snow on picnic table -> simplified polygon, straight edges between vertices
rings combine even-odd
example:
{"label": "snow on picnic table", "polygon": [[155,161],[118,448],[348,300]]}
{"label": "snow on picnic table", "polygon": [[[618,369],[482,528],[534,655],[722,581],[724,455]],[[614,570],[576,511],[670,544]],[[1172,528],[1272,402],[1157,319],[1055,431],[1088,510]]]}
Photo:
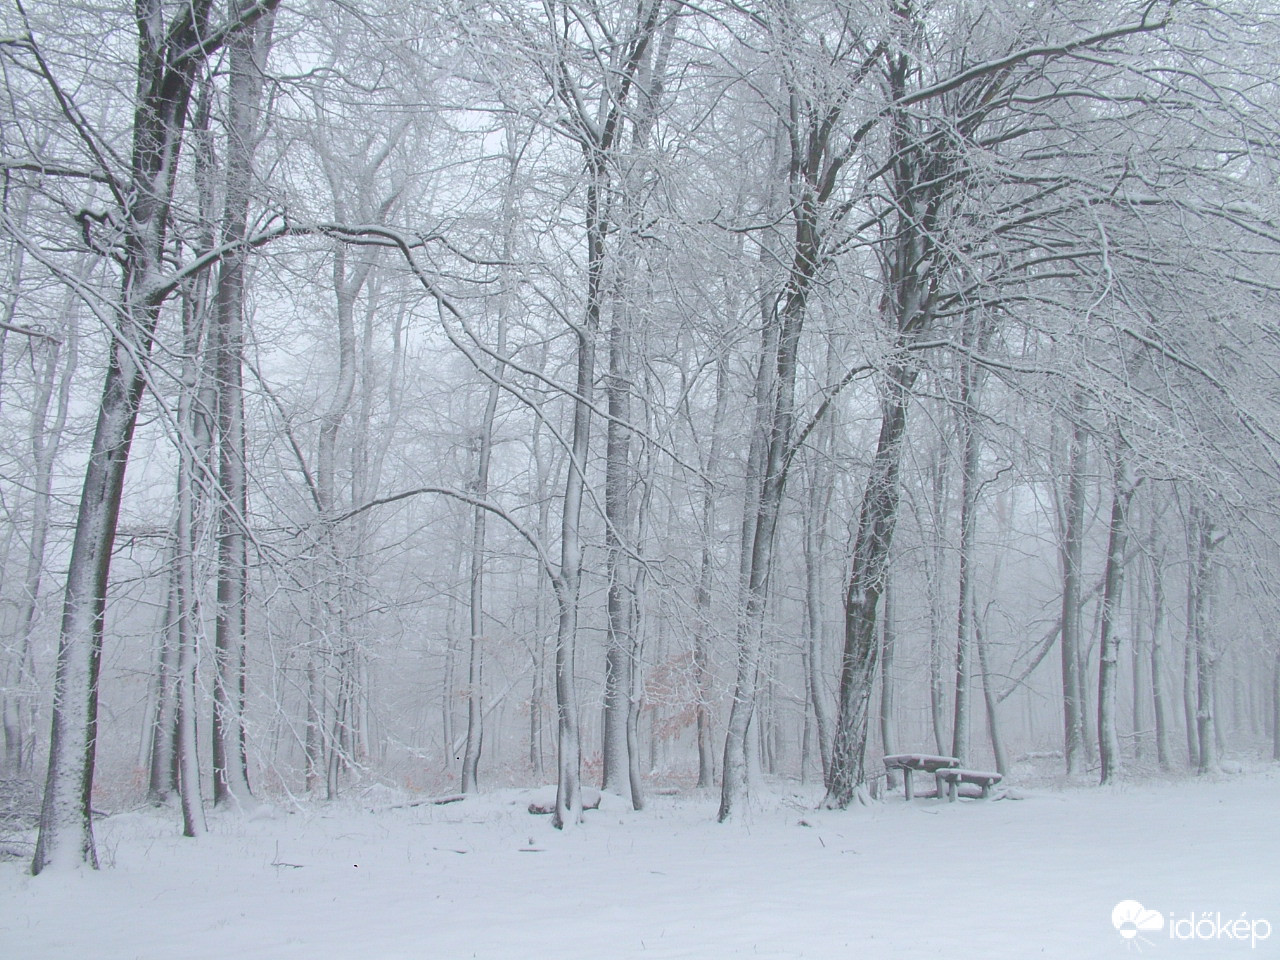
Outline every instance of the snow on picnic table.
{"label": "snow on picnic table", "polygon": [[[725,826],[713,823],[714,797],[654,797],[644,812],[632,813],[611,797],[576,830],[558,833],[547,818],[526,812],[532,791],[502,791],[460,803],[371,810],[351,803],[320,805],[263,818],[214,817],[208,836],[195,841],[178,838],[171,812],[146,811],[109,817],[98,825],[100,852],[110,869],[30,878],[21,862],[0,863],[0,958],[44,960],[401,960],[615,960],[619,958],[901,958],[905,957],[1098,958],[1131,956],[1138,945],[1145,956],[1197,958],[1280,956],[1280,820],[1274,771],[1216,781],[1029,792],[1019,799],[958,803],[890,801],[840,813],[813,810],[819,796],[766,787],[749,816]],[[1279,929],[1269,943],[1179,942],[1160,932],[1146,945],[1123,940],[1112,927],[1112,908],[1126,899],[1167,915],[1208,912],[1267,919]]]}

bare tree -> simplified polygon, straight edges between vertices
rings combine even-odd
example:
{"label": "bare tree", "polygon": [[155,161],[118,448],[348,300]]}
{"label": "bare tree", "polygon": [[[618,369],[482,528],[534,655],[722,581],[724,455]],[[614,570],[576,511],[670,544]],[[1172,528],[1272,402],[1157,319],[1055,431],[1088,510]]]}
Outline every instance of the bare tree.
{"label": "bare tree", "polygon": [[49,864],[97,863],[90,812],[97,730],[97,692],[108,575],[125,470],[147,372],[146,364],[161,306],[171,289],[158,282],[165,273],[166,240],[178,161],[194,79],[205,60],[236,33],[274,7],[274,0],[263,0],[219,24],[211,22],[209,2],[191,4],[166,21],[160,2],[144,3],[138,15],[137,98],[128,170],[123,176],[115,170],[109,154],[43,57],[38,40],[29,32],[24,41],[30,58],[70,122],[75,124],[87,152],[114,196],[120,240],[121,289],[114,306],[111,354],[80,505],[68,573],[57,662],[48,772],[32,873],[39,873]]}

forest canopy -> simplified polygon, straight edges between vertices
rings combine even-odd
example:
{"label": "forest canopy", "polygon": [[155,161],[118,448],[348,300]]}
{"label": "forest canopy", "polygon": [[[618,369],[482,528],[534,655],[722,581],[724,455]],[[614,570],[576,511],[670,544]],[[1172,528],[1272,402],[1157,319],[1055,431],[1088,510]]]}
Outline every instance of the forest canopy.
{"label": "forest canopy", "polygon": [[885,788],[882,755],[921,750],[1006,774],[1018,757],[1051,755],[1065,777],[1107,783],[1132,771],[1214,772],[1233,754],[1280,756],[1280,644],[1275,631],[1280,459],[1277,15],[1274,3],[975,0],[473,0],[84,2],[7,5],[0,14],[0,273],[0,691],[5,775],[44,783],[34,867],[95,860],[91,804],[127,797],[176,804],[187,836],[204,832],[206,803],[244,811],[270,795],[330,799],[369,781],[435,793],[555,780],[557,826],[578,822],[588,780],[638,807],[655,784],[718,789],[720,820],[735,816],[761,774],[822,780],[828,808],[842,809]]}

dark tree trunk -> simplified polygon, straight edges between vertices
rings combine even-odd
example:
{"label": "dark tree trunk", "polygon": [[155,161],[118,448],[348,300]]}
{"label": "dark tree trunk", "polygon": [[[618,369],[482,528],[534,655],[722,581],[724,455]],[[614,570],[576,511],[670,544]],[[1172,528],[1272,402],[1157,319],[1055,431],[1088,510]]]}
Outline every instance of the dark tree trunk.
{"label": "dark tree trunk", "polygon": [[1105,784],[1113,781],[1122,769],[1117,719],[1117,680],[1120,639],[1118,624],[1124,581],[1128,533],[1128,512],[1135,488],[1125,457],[1125,450],[1119,444],[1115,454],[1117,460],[1113,473],[1113,499],[1110,517],[1104,589],[1101,610],[1098,703],[1098,739],[1101,765],[1101,783]]}
{"label": "dark tree trunk", "polygon": [[[162,298],[152,284],[163,268],[170,207],[194,75],[215,45],[206,42],[210,2],[202,0],[185,5],[165,27],[160,3],[151,0],[139,6],[138,90],[129,176],[117,192],[124,205],[118,222],[125,226],[119,309],[123,318],[114,335],[78,511],[69,565],[54,680],[53,712],[47,778],[32,871],[36,875],[49,865],[97,864],[90,812],[97,738],[98,682],[109,570],[125,474]],[[253,16],[276,5],[268,0]]]}
{"label": "dark tree trunk", "polygon": [[845,635],[831,763],[827,778],[826,807],[845,809],[853,799],[856,791],[866,781],[865,758],[870,703],[879,651],[876,627],[877,609],[884,586],[900,493],[898,480],[906,429],[910,388],[915,378],[915,372],[897,365],[888,372],[881,402],[881,428],[874,458],[862,500],[845,603]]}

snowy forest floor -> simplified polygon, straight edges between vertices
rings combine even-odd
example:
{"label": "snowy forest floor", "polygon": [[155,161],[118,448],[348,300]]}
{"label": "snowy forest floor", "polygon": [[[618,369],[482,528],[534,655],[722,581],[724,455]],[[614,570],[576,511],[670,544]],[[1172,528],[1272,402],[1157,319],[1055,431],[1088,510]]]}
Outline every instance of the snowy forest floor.
{"label": "snowy forest floor", "polygon": [[[47,960],[292,960],[462,960],[617,960],[621,958],[901,958],[906,957],[1061,958],[1280,956],[1280,772],[1272,766],[1214,780],[1022,789],[994,801],[902,801],[901,794],[846,812],[816,811],[819,790],[790,784],[764,784],[749,814],[728,825],[715,824],[713,796],[654,796],[639,814],[609,796],[577,829],[561,833],[526,809],[537,791],[505,790],[447,805],[406,806],[404,796],[369,793],[362,801],[263,809],[251,818],[217,814],[199,841],[178,837],[173,811],[147,809],[105,817],[95,826],[104,869],[30,878],[25,861],[0,862],[0,958]],[[1132,899],[1164,916],[1164,929],[1125,941],[1112,925],[1113,906]],[[1258,939],[1223,934],[1243,914]],[[1219,917],[1207,926],[1188,927],[1190,915]]]}

